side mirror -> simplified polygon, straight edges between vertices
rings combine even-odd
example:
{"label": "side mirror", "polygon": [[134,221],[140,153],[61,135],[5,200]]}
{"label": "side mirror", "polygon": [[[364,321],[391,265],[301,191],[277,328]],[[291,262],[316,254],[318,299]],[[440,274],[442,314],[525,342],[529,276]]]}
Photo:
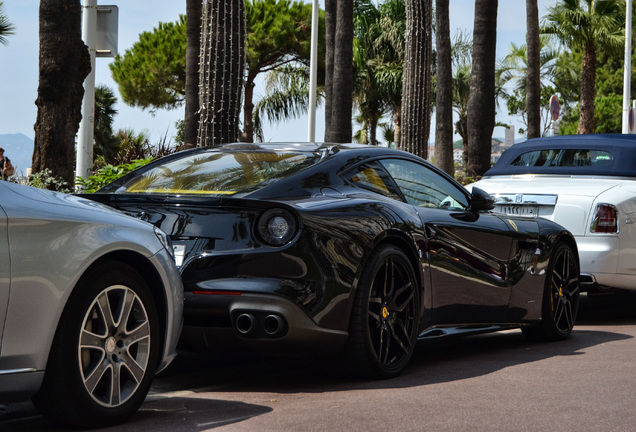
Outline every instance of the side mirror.
{"label": "side mirror", "polygon": [[485,191],[477,187],[472,187],[471,199],[471,203],[470,210],[475,212],[492,210],[495,204],[495,200]]}

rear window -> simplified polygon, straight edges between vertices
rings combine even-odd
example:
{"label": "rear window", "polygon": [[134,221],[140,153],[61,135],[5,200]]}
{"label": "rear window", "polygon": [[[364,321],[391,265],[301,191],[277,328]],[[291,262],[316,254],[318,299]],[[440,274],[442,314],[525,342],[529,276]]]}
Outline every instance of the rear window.
{"label": "rear window", "polygon": [[117,192],[140,194],[150,193],[159,194],[233,195],[254,191],[276,180],[287,177],[315,163],[318,157],[308,153],[245,152],[229,153],[210,152],[212,153],[197,153],[159,165],[126,182]]}
{"label": "rear window", "polygon": [[510,165],[522,167],[597,167],[610,166],[614,159],[612,153],[602,150],[576,149],[551,149],[547,150],[535,150],[524,153],[515,158]]}

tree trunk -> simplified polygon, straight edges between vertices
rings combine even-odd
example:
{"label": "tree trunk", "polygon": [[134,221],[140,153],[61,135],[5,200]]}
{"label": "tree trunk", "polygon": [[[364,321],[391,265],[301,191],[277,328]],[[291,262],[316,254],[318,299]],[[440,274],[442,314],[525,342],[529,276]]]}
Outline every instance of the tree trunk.
{"label": "tree trunk", "polygon": [[436,166],[452,176],[454,172],[453,143],[453,120],[452,97],[452,73],[449,6],[449,0],[436,0],[436,44],[437,52],[436,89],[436,125],[434,159]]}
{"label": "tree trunk", "polygon": [[[333,61],[331,66],[332,72],[331,81],[326,84],[330,89],[331,94],[330,117],[326,117],[325,134],[325,142],[341,143],[351,142],[352,138],[353,72],[353,0],[337,0],[335,27],[330,29],[334,34],[333,45],[326,44],[327,51],[333,49]],[[326,54],[328,60],[331,54]]]}
{"label": "tree trunk", "polygon": [[184,134],[184,144],[189,145],[195,145],[197,141],[197,135],[199,120],[199,61],[201,38],[202,0],[186,0],[186,36],[187,40],[186,57],[185,103]]}
{"label": "tree trunk", "polygon": [[88,50],[81,37],[81,5],[79,0],[41,0],[39,11],[39,36],[40,40],[38,96],[36,102],[38,109],[35,130],[34,150],[32,162],[33,172],[39,172],[47,168],[51,169],[55,177],[60,177],[72,187],[74,183],[75,153],[74,149],[76,136],[81,118],[81,108],[84,92],[83,83],[91,68]]}
{"label": "tree trunk", "polygon": [[541,137],[541,129],[540,100],[541,96],[540,67],[540,50],[539,23],[537,0],[526,0],[527,24],[527,33],[526,37],[527,51],[527,72],[526,97],[527,129],[527,139]]}
{"label": "tree trunk", "polygon": [[595,88],[596,66],[597,60],[594,42],[587,42],[585,49],[582,66],[581,90],[580,105],[580,112],[579,123],[577,131],[578,134],[589,134],[594,133],[595,129],[594,111],[595,111],[594,101],[595,97]]}
{"label": "tree trunk", "polygon": [[394,130],[394,148],[401,148],[402,126],[402,117],[401,106],[395,108],[393,116]]}
{"label": "tree trunk", "polygon": [[498,0],[475,0],[475,15],[473,39],[473,56],[467,124],[468,148],[468,158],[467,175],[480,178],[490,167],[490,162],[492,143],[492,137],[495,121],[495,73],[496,51],[496,33]]}
{"label": "tree trunk", "polygon": [[249,72],[245,83],[244,90],[243,122],[243,132],[241,136],[241,141],[250,143],[254,141],[254,129],[253,114],[254,106],[253,99],[255,84],[255,75]]}
{"label": "tree trunk", "polygon": [[405,0],[406,18],[405,51],[402,108],[402,124],[400,149],[410,152],[426,159],[428,155],[428,144],[430,129],[431,102],[432,30],[432,0]]}
{"label": "tree trunk", "polygon": [[200,115],[197,146],[207,146],[239,141],[239,122],[243,84],[245,57],[245,35],[246,35],[243,0],[204,0],[202,26],[201,54],[200,59],[202,63],[199,79],[199,95]]}
{"label": "tree trunk", "polygon": [[[338,0],[325,0],[325,115],[326,131],[330,126],[332,110],[332,87],[334,68],[335,35],[336,29],[337,7]],[[327,141],[327,132],[325,132],[325,141]]]}
{"label": "tree trunk", "polygon": [[378,144],[377,139],[377,135],[378,117],[376,114],[372,114],[369,119],[369,135],[368,140],[370,145],[374,145],[375,146]]}

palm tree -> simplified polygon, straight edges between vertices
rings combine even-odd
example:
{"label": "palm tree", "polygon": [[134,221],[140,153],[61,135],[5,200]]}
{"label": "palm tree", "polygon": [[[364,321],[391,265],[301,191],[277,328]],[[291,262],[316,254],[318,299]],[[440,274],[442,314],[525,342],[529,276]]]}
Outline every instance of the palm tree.
{"label": "palm tree", "polygon": [[353,55],[353,0],[325,0],[325,7],[326,47],[325,108],[325,142],[348,142],[352,139],[353,69],[352,61]]}
{"label": "palm tree", "polygon": [[[266,93],[255,105],[253,113],[253,132],[255,141],[263,141],[262,119],[266,117],[269,122],[279,122],[286,119],[297,118],[308,112],[309,100],[309,70],[305,67],[298,67],[291,64],[268,72],[265,82]],[[319,86],[317,98],[319,103],[324,97],[324,91]]]}
{"label": "palm tree", "polygon": [[624,46],[624,38],[621,15],[623,9],[619,0],[562,0],[550,8],[544,18],[545,22],[541,29],[541,33],[553,35],[566,47],[583,52],[581,85],[579,126],[576,133],[583,134],[595,132],[594,111],[595,85],[597,61],[597,50],[601,48],[606,51],[615,52]]}
{"label": "palm tree", "polygon": [[[529,131],[530,125],[530,113],[526,110],[530,103],[526,101],[529,97],[528,71],[529,67],[528,50],[527,45],[518,45],[511,43],[508,54],[499,62],[496,72],[498,84],[502,89],[500,96],[507,102],[510,114],[521,112],[524,121]],[[541,106],[542,101],[546,106],[545,93],[548,89],[558,90],[558,74],[563,73],[563,63],[560,50],[553,48],[547,36],[543,35],[540,39],[539,48],[540,53],[539,62],[539,130],[537,136],[541,136],[548,125],[542,126]],[[562,103],[567,103],[569,91],[561,91],[561,97]],[[503,88],[508,83],[513,83],[512,92]],[[528,138],[537,137],[527,132]],[[544,114],[545,121],[548,117]],[[549,112],[544,109],[545,114]]]}
{"label": "palm tree", "polygon": [[[246,45],[246,73],[244,85],[244,99],[243,118],[244,130],[240,140],[251,143],[254,139],[254,127],[253,120],[255,79],[260,74],[279,69],[284,70],[286,65],[303,66],[308,69],[310,53],[311,17],[312,6],[299,1],[279,0],[246,0],[247,31],[248,37]],[[324,23],[318,27],[321,32],[324,28]],[[319,43],[319,49],[325,46]]]}
{"label": "palm tree", "polygon": [[4,10],[3,3],[5,2],[0,2],[0,44],[6,45],[8,43],[6,36],[13,35],[15,29],[8,19],[8,18],[4,13],[3,8]]}
{"label": "palm tree", "polygon": [[185,86],[185,104],[184,133],[183,140],[184,144],[189,144],[194,145],[197,141],[197,132],[199,120],[198,112],[199,108],[199,61],[201,36],[202,0],[186,0],[186,63]]}
{"label": "palm tree", "polygon": [[428,141],[430,128],[431,100],[432,40],[432,0],[405,0],[406,14],[406,34],[402,99],[402,134],[400,139],[399,148],[424,158],[428,157]]}
{"label": "palm tree", "polygon": [[197,146],[205,146],[238,141],[239,135],[239,117],[242,95],[243,73],[245,61],[245,25],[243,0],[204,0],[203,9],[201,47],[199,85],[200,116],[197,142]]}
{"label": "palm tree", "polygon": [[540,64],[540,53],[541,49],[537,0],[526,0],[526,14],[527,32],[526,36],[527,54],[526,96],[526,109],[528,126],[527,131],[527,138],[535,138],[541,136],[541,124],[540,105],[541,101]]}
{"label": "palm tree", "polygon": [[401,103],[404,43],[405,13],[403,0],[390,0],[376,7],[374,3],[368,0],[359,0],[355,2],[354,43],[354,102],[359,113],[356,120],[363,125],[364,132],[361,136],[366,137],[363,141],[373,145],[377,144],[376,131],[381,118],[386,114],[395,115]]}
{"label": "palm tree", "polygon": [[109,163],[117,151],[119,145],[119,141],[114,135],[113,128],[114,116],[118,113],[114,107],[117,101],[117,99],[112,89],[104,85],[98,85],[95,90],[95,106],[94,129],[94,148],[95,156],[100,156]]}
{"label": "palm tree", "polygon": [[436,48],[437,52],[436,75],[436,124],[434,158],[435,164],[450,175],[454,175],[453,140],[453,115],[452,96],[453,92],[452,81],[453,77],[451,47],[449,9],[449,0],[436,0]]}
{"label": "palm tree", "polygon": [[476,0],[473,39],[473,59],[471,75],[469,108],[467,120],[468,138],[467,173],[472,176],[482,176],[490,167],[491,145],[492,134],[495,123],[495,107],[496,103],[495,92],[496,35],[498,0]]}
{"label": "palm tree", "polygon": [[75,138],[81,118],[81,105],[84,93],[83,83],[91,68],[88,50],[81,37],[81,6],[79,0],[41,0],[39,11],[39,30],[40,40],[38,96],[35,103],[38,108],[35,126],[34,152],[32,163],[33,172],[37,173],[48,168],[54,170],[53,174],[69,184],[74,184],[75,152]]}

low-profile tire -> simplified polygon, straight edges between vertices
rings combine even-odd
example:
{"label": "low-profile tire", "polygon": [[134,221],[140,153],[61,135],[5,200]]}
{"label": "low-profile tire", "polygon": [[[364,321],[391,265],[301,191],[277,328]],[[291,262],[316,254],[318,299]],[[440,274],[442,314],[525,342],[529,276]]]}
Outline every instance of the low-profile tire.
{"label": "low-profile tire", "polygon": [[158,315],[153,297],[145,280],[129,265],[116,261],[105,261],[90,270],[79,281],[66,306],[59,323],[50,353],[42,386],[38,393],[33,397],[33,402],[40,412],[55,423],[76,428],[92,428],[110,426],[124,422],[136,412],[146,396],[157,367],[161,345]]}
{"label": "low-profile tire", "polygon": [[542,318],[539,324],[522,327],[523,334],[529,339],[535,341],[556,341],[566,339],[571,333],[576,320],[579,305],[580,285],[578,261],[572,249],[566,243],[559,243],[556,247],[548,265],[542,303]]}
{"label": "low-profile tire", "polygon": [[399,375],[409,362],[415,348],[419,324],[419,289],[413,268],[406,255],[397,247],[385,245],[380,247],[372,254],[363,271],[356,293],[351,317],[348,342],[339,359],[347,374],[351,376],[367,378],[390,378]]}

